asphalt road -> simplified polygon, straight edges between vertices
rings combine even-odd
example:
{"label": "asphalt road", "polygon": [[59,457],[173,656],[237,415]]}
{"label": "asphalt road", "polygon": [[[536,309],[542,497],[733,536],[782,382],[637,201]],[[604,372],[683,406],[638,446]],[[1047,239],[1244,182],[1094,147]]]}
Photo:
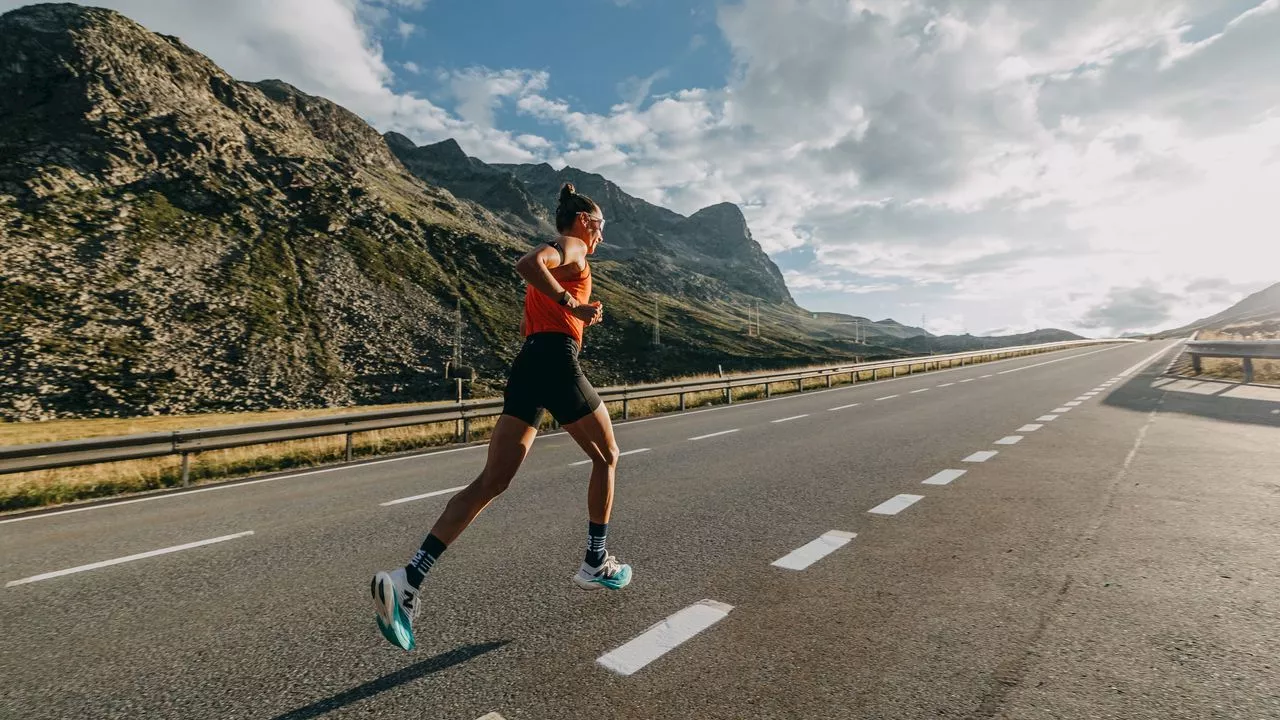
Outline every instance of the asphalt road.
{"label": "asphalt road", "polygon": [[619,593],[583,592],[568,581],[582,557],[587,525],[583,455],[563,433],[541,437],[514,483],[447,552],[427,578],[414,653],[403,653],[380,639],[366,597],[371,572],[405,563],[449,495],[479,472],[483,447],[387,460],[60,514],[0,521],[1,718],[479,718],[493,712],[506,718],[1280,718],[1280,554],[1280,393],[1157,379],[1171,342],[1086,348],[619,424],[620,466],[608,547],[636,569],[632,586]]}

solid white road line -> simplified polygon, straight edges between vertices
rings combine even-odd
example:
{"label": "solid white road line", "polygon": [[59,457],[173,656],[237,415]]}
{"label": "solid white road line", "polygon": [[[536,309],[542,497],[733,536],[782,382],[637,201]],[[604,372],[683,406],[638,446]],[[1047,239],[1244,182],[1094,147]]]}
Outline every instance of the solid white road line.
{"label": "solid white road line", "polygon": [[910,390],[910,394],[916,394],[925,392],[929,390],[931,388],[921,388],[923,389],[919,389],[911,391]]}
{"label": "solid white road line", "polygon": [[909,494],[900,494],[867,511],[871,513],[885,515],[895,515],[922,499],[924,496]]}
{"label": "solid white road line", "polygon": [[1057,419],[1058,415],[1049,414],[1038,417],[1037,420],[1039,422],[1050,422]]}
{"label": "solid white road line", "polygon": [[33,576],[18,580],[8,582],[5,587],[11,587],[71,574],[138,560],[179,551],[253,535],[253,530],[239,533],[150,551],[115,559],[103,561]]}
{"label": "solid white road line", "polygon": [[1123,378],[1133,373],[1138,371],[1168,352],[1173,348],[1180,344],[1174,344],[1159,351],[1122,372],[1117,377],[1117,379]]}
{"label": "solid white road line", "polygon": [[818,538],[774,561],[771,565],[785,569],[798,570],[805,569],[813,563],[847,544],[856,537],[856,533],[832,530],[825,533]]}
{"label": "solid white road line", "polygon": [[643,633],[627,643],[609,652],[597,659],[598,664],[620,675],[629,676],[676,647],[725,618],[732,609],[731,605],[707,599],[694,604],[675,613],[649,628]]}
{"label": "solid white road line", "polygon": [[455,493],[465,489],[465,485],[451,488],[403,498],[379,504],[385,507],[443,495]]}
{"label": "solid white road line", "polygon": [[964,462],[971,462],[980,463],[988,460],[998,454],[998,451],[978,451],[963,459]]}
{"label": "solid white road line", "polygon": [[965,474],[968,470],[956,469],[947,469],[940,472],[923,481],[923,484],[938,485],[947,485]]}
{"label": "solid white road line", "polygon": [[994,442],[994,444],[1003,445],[1012,445],[1016,444],[1022,440],[1024,436],[1015,435],[1004,437]]}
{"label": "solid white road line", "polygon": [[[618,457],[621,457],[639,453],[648,452],[651,448],[641,448],[632,450],[619,453]],[[573,462],[569,466],[574,466],[588,464],[592,462],[591,458],[586,460]]]}
{"label": "solid white road line", "polygon": [[1018,429],[1018,432],[1033,432],[1039,430],[1044,426],[1041,424],[1026,424]]}
{"label": "solid white road line", "polygon": [[877,401],[882,401],[891,399],[899,397],[901,395],[895,394],[893,395],[886,396],[884,397],[876,398]]}
{"label": "solid white road line", "polygon": [[862,403],[854,403],[845,405],[829,408],[828,411],[837,411],[850,408],[859,406]]}
{"label": "solid white road line", "polygon": [[693,437],[688,438],[688,440],[693,441],[716,437],[738,432],[741,430],[739,429],[731,429],[727,430]]}
{"label": "solid white road line", "polygon": [[1033,368],[1055,363],[1079,358],[1115,349],[1121,345],[1117,345],[1105,348],[1065,358],[1061,358],[1040,363],[1021,367],[1013,369],[1002,371],[998,374],[1005,374]]}
{"label": "solid white road line", "polygon": [[803,418],[808,416],[808,414],[802,414],[800,415],[792,416],[780,419],[772,420],[771,423],[780,423]]}

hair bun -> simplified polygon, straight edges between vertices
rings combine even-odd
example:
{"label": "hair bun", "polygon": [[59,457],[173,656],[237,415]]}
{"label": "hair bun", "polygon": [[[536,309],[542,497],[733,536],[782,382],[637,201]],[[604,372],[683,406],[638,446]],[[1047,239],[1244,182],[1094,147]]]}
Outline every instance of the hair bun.
{"label": "hair bun", "polygon": [[562,203],[576,193],[575,187],[572,183],[566,182],[563,186],[560,195],[560,200]]}

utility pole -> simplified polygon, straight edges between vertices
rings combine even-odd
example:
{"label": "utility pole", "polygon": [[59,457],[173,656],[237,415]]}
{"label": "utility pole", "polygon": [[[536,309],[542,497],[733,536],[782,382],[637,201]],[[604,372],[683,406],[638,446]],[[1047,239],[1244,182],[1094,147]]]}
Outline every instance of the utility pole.
{"label": "utility pole", "polygon": [[653,346],[661,345],[660,336],[659,296],[655,296],[654,301],[654,316],[653,339]]}

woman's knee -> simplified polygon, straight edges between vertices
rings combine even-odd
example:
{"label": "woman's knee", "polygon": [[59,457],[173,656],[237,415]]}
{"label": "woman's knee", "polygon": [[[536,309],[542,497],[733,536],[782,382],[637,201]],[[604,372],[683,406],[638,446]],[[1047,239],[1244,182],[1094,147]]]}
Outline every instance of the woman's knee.
{"label": "woman's knee", "polygon": [[613,468],[617,466],[620,450],[616,443],[610,443],[599,448],[598,455],[594,460],[597,465]]}
{"label": "woman's knee", "polygon": [[480,475],[478,484],[483,492],[491,498],[498,496],[507,490],[514,477],[515,473],[504,469],[494,468],[486,468]]}

